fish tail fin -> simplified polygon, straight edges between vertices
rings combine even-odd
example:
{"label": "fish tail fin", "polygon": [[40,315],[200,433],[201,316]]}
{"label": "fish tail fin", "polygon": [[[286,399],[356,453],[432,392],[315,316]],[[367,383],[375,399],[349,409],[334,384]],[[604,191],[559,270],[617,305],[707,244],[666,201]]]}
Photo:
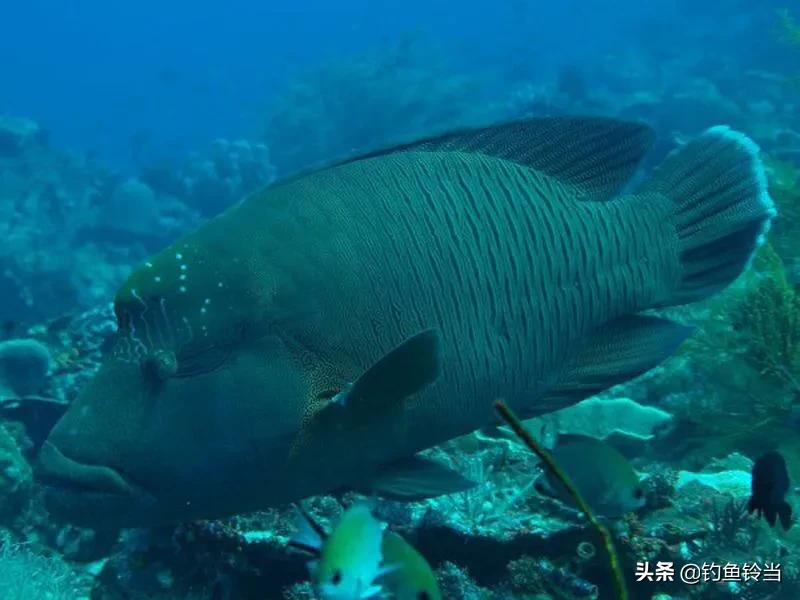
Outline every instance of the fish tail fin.
{"label": "fish tail fin", "polygon": [[314,556],[318,556],[323,545],[326,534],[319,524],[300,506],[297,506],[296,531],[289,542],[289,546],[307,554]]}
{"label": "fish tail fin", "polygon": [[756,250],[763,242],[772,220],[778,214],[768,192],[767,181],[758,146],[748,137],[725,126],[716,126],[669,155],[651,179],[642,186],[640,193],[656,193],[674,201],[674,217],[679,241],[678,248],[682,272],[679,286],[663,304],[674,305],[697,301],[718,292],[738,277],[747,267]]}
{"label": "fish tail fin", "polygon": [[791,526],[792,509],[790,504],[784,501],[778,508],[778,513],[780,520],[782,526],[784,530],[788,530]]}
{"label": "fish tail fin", "polygon": [[755,499],[752,495],[747,502],[746,508],[748,512],[748,514],[752,514],[758,507],[756,503]]}

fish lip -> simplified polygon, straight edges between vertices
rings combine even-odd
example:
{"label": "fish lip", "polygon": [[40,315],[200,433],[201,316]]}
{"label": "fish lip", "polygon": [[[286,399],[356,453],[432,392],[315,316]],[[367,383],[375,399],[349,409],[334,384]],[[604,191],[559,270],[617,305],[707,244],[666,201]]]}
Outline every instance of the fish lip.
{"label": "fish lip", "polygon": [[67,491],[72,494],[120,497],[138,497],[153,498],[146,490],[132,481],[117,470],[109,466],[95,465],[80,462],[68,457],[50,441],[45,441],[39,451],[36,475],[46,487],[58,491]]}

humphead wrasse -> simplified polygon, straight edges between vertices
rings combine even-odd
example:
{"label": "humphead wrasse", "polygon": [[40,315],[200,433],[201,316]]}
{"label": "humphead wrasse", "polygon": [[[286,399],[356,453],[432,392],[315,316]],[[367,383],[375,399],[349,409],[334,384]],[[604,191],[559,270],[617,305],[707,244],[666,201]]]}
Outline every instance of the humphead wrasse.
{"label": "humphead wrasse", "polygon": [[631,193],[621,193],[654,138],[645,125],[594,118],[530,119],[437,137],[374,153],[284,180],[248,198],[151,259],[131,276],[117,294],[118,341],[105,363],[54,428],[40,453],[41,471],[51,485],[50,508],[81,524],[133,526],[220,516],[272,506],[331,491],[351,489],[412,499],[463,489],[467,482],[456,474],[415,456],[417,452],[495,422],[491,402],[501,396],[516,411],[529,417],[561,408],[642,373],[667,358],[689,333],[688,328],[638,312],[702,299],[724,288],[744,270],[775,215],[755,143],[726,127],[716,127],[672,153],[650,179]]}

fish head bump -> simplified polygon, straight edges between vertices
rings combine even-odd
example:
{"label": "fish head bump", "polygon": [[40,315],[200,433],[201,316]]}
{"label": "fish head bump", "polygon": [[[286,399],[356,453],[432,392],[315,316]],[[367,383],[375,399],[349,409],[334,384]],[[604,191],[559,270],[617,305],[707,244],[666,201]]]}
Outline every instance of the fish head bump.
{"label": "fish head bump", "polygon": [[[87,384],[51,432],[40,453],[39,472],[46,485],[48,506],[55,512],[74,522],[97,527],[138,526],[225,515],[261,507],[266,498],[280,501],[287,460],[303,407],[297,400],[305,394],[306,375],[270,323],[267,293],[254,293],[253,271],[245,265],[236,270],[236,260],[216,261],[208,243],[202,250],[187,239],[151,259],[130,277],[116,295],[115,310],[119,328],[113,346],[93,379]],[[270,285],[270,278],[262,273],[259,285]]]}

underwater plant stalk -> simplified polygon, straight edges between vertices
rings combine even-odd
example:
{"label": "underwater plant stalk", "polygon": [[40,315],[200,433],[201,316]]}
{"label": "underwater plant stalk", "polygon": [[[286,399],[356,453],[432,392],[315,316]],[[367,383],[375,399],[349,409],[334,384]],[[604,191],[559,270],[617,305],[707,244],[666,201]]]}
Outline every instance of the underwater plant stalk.
{"label": "underwater plant stalk", "polygon": [[499,414],[525,445],[538,456],[557,479],[561,481],[569,494],[597,532],[601,538],[609,560],[609,566],[613,576],[617,600],[628,600],[628,594],[618,555],[611,534],[605,526],[599,522],[586,502],[572,483],[550,454],[543,449],[527,431],[520,420],[508,406],[501,400],[496,400],[495,408]]}

